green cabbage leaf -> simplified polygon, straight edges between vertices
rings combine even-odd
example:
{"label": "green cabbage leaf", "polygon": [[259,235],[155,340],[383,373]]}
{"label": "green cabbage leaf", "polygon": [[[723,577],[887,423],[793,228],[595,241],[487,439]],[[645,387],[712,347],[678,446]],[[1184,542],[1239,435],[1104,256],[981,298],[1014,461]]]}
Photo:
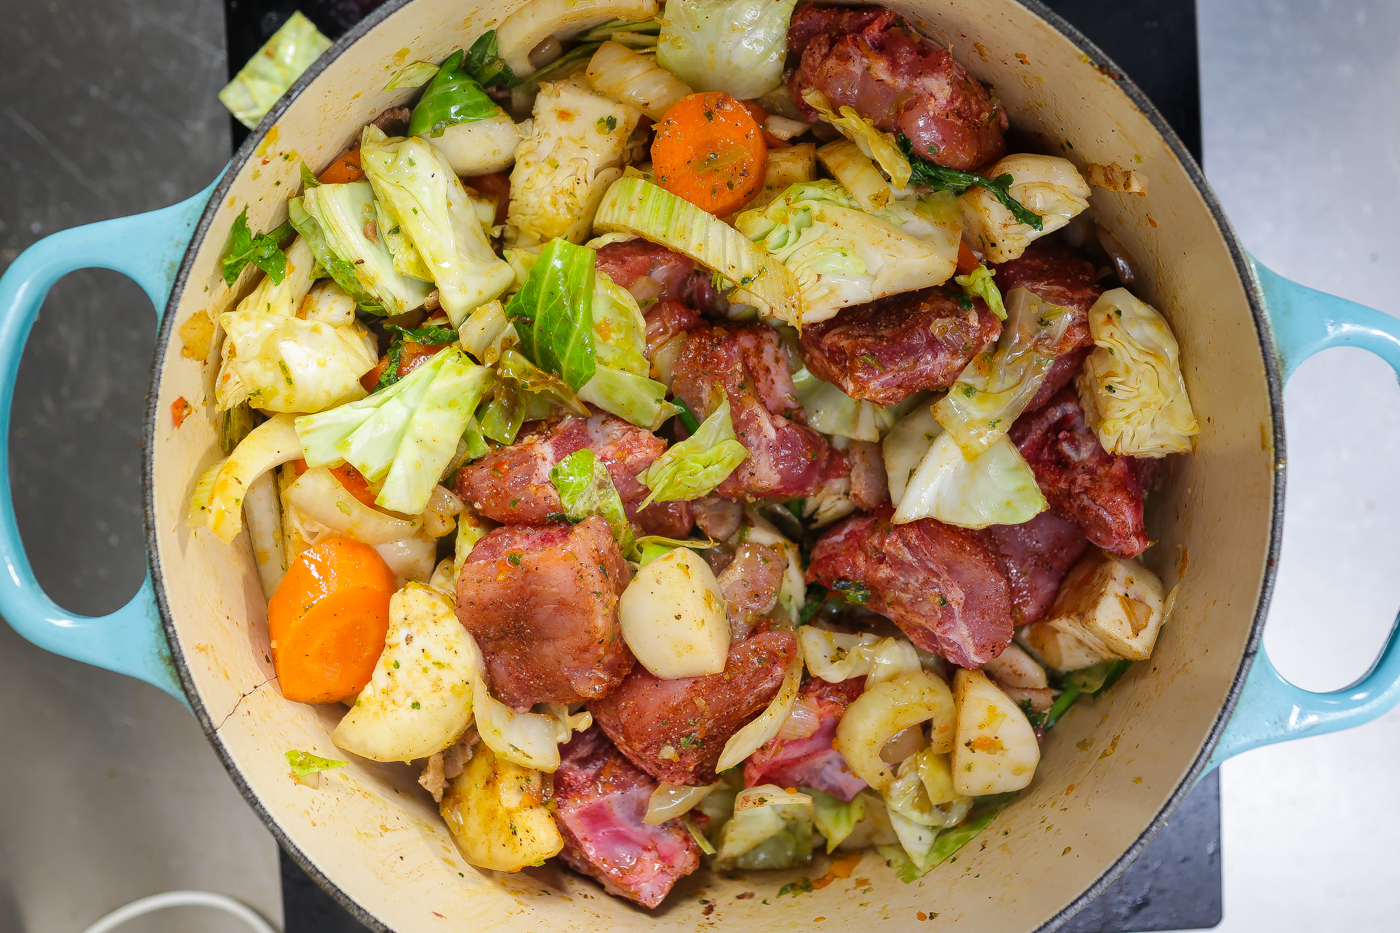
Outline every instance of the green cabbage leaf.
{"label": "green cabbage leaf", "polygon": [[708,494],[718,487],[750,453],[738,440],[733,428],[729,401],[726,397],[705,420],[693,436],[670,447],[638,478],[652,492],[644,502],[643,508],[655,501],[693,500]]}

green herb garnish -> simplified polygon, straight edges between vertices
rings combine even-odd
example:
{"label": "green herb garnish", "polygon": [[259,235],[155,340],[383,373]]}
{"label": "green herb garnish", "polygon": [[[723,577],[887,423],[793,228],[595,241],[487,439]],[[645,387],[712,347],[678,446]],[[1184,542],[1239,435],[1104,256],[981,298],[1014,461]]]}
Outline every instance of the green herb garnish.
{"label": "green herb garnish", "polygon": [[902,133],[897,138],[900,149],[911,165],[911,182],[942,190],[948,190],[959,195],[975,186],[986,189],[1009,210],[1018,222],[1028,225],[1038,231],[1044,229],[1042,216],[1028,209],[1009,194],[1009,188],[1014,182],[1014,177],[1006,173],[991,179],[975,173],[951,169],[937,165],[914,152],[911,141]]}
{"label": "green herb garnish", "polygon": [[248,209],[246,205],[233,224],[228,247],[221,257],[222,273],[226,283],[231,289],[246,266],[251,263],[264,271],[276,285],[282,282],[286,273],[286,258],[279,245],[292,233],[291,223],[287,222],[269,232],[254,236],[248,227],[247,218]]}

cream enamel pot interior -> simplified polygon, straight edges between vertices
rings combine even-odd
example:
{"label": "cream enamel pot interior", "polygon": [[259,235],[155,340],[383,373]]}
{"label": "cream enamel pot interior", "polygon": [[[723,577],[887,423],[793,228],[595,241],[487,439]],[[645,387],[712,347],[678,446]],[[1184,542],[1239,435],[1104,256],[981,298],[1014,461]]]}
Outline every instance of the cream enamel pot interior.
{"label": "cream enamel pot interior", "polygon": [[[1123,868],[1204,771],[1226,755],[1271,741],[1358,724],[1389,709],[1400,695],[1400,655],[1394,636],[1367,679],[1338,694],[1308,694],[1284,682],[1257,651],[1277,553],[1283,478],[1281,379],[1307,355],[1338,343],[1366,346],[1400,367],[1396,322],[1383,315],[1297,286],[1251,265],[1190,157],[1145,100],[1097,50],[1049,11],[1020,0],[935,0],[890,3],[997,89],[1019,129],[1041,149],[1084,162],[1129,166],[1147,182],[1144,197],[1093,191],[1097,215],[1129,250],[1141,275],[1133,290],[1168,315],[1180,340],[1188,385],[1203,426],[1195,456],[1171,458],[1162,487],[1148,501],[1152,546],[1145,559],[1180,596],[1150,662],[1139,664],[1102,701],[1081,703],[1050,733],[1034,785],[961,855],[912,886],[899,882],[872,851],[847,879],[800,897],[774,898],[779,887],[812,870],[720,878],[703,872],[682,881],[664,907],[650,913],[604,894],[596,883],[551,867],[506,876],[467,867],[411,768],[355,759],[311,789],[291,781],[283,755],[289,748],[345,758],[329,741],[340,710],[284,701],[269,660],[263,597],[245,537],[230,548],[182,519],[196,476],[218,457],[212,401],[213,362],[184,356],[180,329],[195,315],[227,310],[250,286],[231,293],[218,274],[218,260],[233,220],[246,205],[253,230],[281,223],[302,163],[321,168],[374,116],[417,92],[380,90],[406,62],[442,59],[521,4],[515,0],[471,6],[449,0],[404,0],[381,7],[326,54],[267,117],[211,189],[171,209],[58,233],[23,253],[0,283],[0,426],[6,426],[20,350],[47,288],[62,274],[85,265],[114,268],[135,278],[165,312],[155,360],[145,448],[146,515],[152,576],[129,605],[103,620],[72,617],[42,595],[25,558],[7,493],[0,515],[0,610],[23,635],[45,648],[151,681],[186,699],[242,792],[291,854],[338,899],[372,927],[410,933],[438,930],[572,931],[705,928],[863,930],[878,922],[910,923],[921,910],[966,929],[1011,933],[1056,927]],[[170,408],[181,397],[195,405],[193,414],[177,429]]]}

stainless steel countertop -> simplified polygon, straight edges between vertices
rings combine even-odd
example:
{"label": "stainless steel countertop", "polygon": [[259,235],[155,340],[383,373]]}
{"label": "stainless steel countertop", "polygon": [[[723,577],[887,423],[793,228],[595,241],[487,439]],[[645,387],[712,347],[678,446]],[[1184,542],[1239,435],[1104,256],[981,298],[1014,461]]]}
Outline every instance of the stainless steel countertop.
{"label": "stainless steel countertop", "polygon": [[[74,933],[102,913],[133,898],[174,888],[207,888],[243,898],[276,922],[280,917],[275,844],[238,795],[186,710],[151,687],[42,653],[0,625],[0,931]],[[1277,272],[1392,313],[1400,313],[1388,272],[1400,255],[1400,74],[1400,5],[1388,0],[1199,0],[1206,172],[1248,249]],[[0,0],[0,159],[0,266],[37,237],[76,224],[162,206],[200,189],[227,159],[227,121],[214,96],[224,79],[222,11],[217,0]],[[154,337],[153,314],[135,286],[113,273],[87,272],[64,279],[49,298],[22,363],[11,441],[16,504],[39,578],[61,604],[82,612],[108,611],[136,589],[142,570],[137,443],[148,372],[138,361]],[[1400,388],[1385,365],[1359,351],[1338,350],[1305,364],[1287,391],[1289,505],[1280,578],[1266,643],[1281,671],[1314,690],[1340,687],[1364,670],[1400,605],[1392,528],[1400,527],[1400,490],[1391,479],[1400,456]],[[1281,933],[1390,928],[1400,900],[1400,801],[1391,790],[1400,766],[1400,711],[1362,729],[1248,753],[1224,767],[1225,930]],[[241,929],[214,914],[184,910],[130,924],[122,933]]]}

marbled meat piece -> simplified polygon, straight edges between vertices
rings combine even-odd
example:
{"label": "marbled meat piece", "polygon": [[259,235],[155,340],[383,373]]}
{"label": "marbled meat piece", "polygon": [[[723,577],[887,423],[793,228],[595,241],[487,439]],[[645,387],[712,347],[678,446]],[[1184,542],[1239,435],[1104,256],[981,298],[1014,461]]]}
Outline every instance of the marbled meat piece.
{"label": "marbled meat piece", "polygon": [[542,526],[501,526],[478,541],[457,577],[457,618],[474,637],[483,654],[494,695],[511,707],[524,710],[537,703],[569,704],[606,695],[632,670],[635,660],[623,639],[617,619],[618,599],[632,577],[630,569],[619,551],[605,520],[595,515],[578,524],[555,523]]}
{"label": "marbled meat piece", "polygon": [[846,454],[851,466],[851,499],[857,509],[869,511],[874,509],[890,499],[887,473],[880,443],[865,441],[852,441],[847,449]]}
{"label": "marbled meat piece", "polygon": [[763,324],[702,326],[690,331],[673,371],[673,391],[702,419],[716,407],[721,389],[728,397],[736,437],[751,453],[715,491],[724,498],[752,501],[783,501],[811,495],[848,464],[821,434],[794,419],[802,417],[778,332]]}
{"label": "marbled meat piece", "polygon": [[736,548],[732,559],[717,576],[724,599],[733,638],[738,641],[747,638],[762,618],[774,608],[789,561],[786,549],[775,545],[763,545],[746,542]]}
{"label": "marbled meat piece", "polygon": [[583,448],[591,449],[606,467],[630,517],[644,533],[683,538],[693,525],[693,512],[688,502],[656,503],[638,512],[638,508],[650,492],[637,478],[666,450],[666,442],[644,429],[607,413],[596,413],[587,418],[572,416],[532,423],[512,445],[491,452],[457,472],[456,493],[487,518],[506,524],[541,524],[563,512],[562,502],[550,479],[550,472],[558,462]]}
{"label": "marbled meat piece", "polygon": [[800,56],[800,63],[786,75],[792,101],[810,122],[818,115],[802,97],[802,91],[811,87],[825,94],[834,110],[847,105],[884,132],[905,134],[918,154],[949,169],[972,170],[998,159],[1005,151],[1004,134],[1010,119],[989,88],[980,83],[949,52],[913,29],[894,11],[880,7],[820,7],[805,2],[793,13],[788,34],[788,52]]}
{"label": "marbled meat piece", "polygon": [[595,720],[629,759],[655,779],[681,785],[697,786],[715,782],[717,761],[728,739],[764,709],[779,690],[786,668],[798,650],[795,636],[785,631],[763,632],[732,643],[724,672],[703,677],[662,680],[638,664],[612,693],[587,705]]}
{"label": "marbled meat piece", "polygon": [[892,524],[892,508],[887,505],[873,513],[852,516],[826,532],[816,543],[805,579],[833,589],[843,582],[863,585],[868,593],[866,608],[891,618],[918,647],[942,656],[961,667],[974,668],[999,655],[1011,640],[1013,628],[1009,587],[991,552],[977,533],[927,518],[904,524]]}
{"label": "marbled meat piece", "polygon": [[1041,490],[1055,513],[1078,524],[1090,542],[1124,559],[1137,556],[1149,546],[1144,523],[1144,478],[1134,458],[1107,453],[1086,423],[1080,403],[1072,388],[1063,389],[1038,411],[1023,414],[1013,425],[1008,434],[1032,468]]}
{"label": "marbled meat piece", "polygon": [[884,406],[896,404],[918,391],[948,388],[977,353],[1000,336],[1002,325],[980,298],[972,299],[970,309],[962,305],[968,300],[961,290],[937,286],[884,297],[868,303],[846,307],[828,320],[805,325],[800,338],[802,353],[810,373],[841,388],[848,395]]}
{"label": "marbled meat piece", "polygon": [[744,519],[744,510],[742,504],[714,496],[706,496],[693,501],[696,527],[704,534],[715,541],[726,541],[738,531]]}
{"label": "marbled meat piece", "polygon": [[1065,576],[1088,546],[1088,540],[1077,525],[1047,509],[1028,522],[1016,525],[994,525],[985,530],[987,541],[1009,586],[1015,624],[1019,626],[1037,621],[1051,605]]}
{"label": "marbled meat piece", "polygon": [[647,308],[644,316],[646,324],[646,343],[645,354],[649,360],[657,349],[677,335],[693,329],[700,321],[700,314],[691,307],[669,299],[662,299]]}
{"label": "marbled meat piece", "polygon": [[677,880],[699,868],[701,849],[678,818],[654,826],[643,823],[649,800],[658,785],[622,755],[597,725],[576,735],[560,749],[561,763],[554,775],[555,820],[566,844],[560,855],[569,866],[600,881],[609,893],[628,898],[648,908],[659,906]]}
{"label": "marbled meat piece", "polygon": [[715,288],[710,270],[701,268],[691,259],[666,247],[640,238],[606,244],[596,251],[596,271],[608,275],[616,284],[632,293],[639,300],[654,299],[675,301],[698,310],[722,310],[729,305],[722,293]]}
{"label": "marbled meat piece", "polygon": [[820,718],[816,730],[807,737],[795,739],[773,738],[746,760],[744,767],[744,781],[746,788],[768,783],[784,787],[815,788],[849,803],[867,784],[852,773],[843,756],[831,746],[837,727],[847,708],[864,691],[865,677],[854,678],[834,684],[809,676],[802,684],[798,701],[815,707]]}

